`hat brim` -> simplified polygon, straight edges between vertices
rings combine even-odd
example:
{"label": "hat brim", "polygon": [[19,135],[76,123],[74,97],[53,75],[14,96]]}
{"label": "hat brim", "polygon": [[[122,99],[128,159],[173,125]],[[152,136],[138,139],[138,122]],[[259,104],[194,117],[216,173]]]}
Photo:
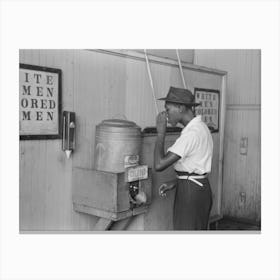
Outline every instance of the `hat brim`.
{"label": "hat brim", "polygon": [[195,106],[199,106],[202,104],[200,103],[186,103],[178,101],[176,101],[166,98],[161,98],[157,99],[160,100],[172,103],[181,104],[193,106],[197,107]]}

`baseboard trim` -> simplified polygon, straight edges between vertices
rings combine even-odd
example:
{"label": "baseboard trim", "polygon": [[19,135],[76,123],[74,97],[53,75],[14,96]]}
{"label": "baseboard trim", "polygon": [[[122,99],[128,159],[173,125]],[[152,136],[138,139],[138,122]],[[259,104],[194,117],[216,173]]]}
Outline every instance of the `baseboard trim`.
{"label": "baseboard trim", "polygon": [[224,214],[223,219],[225,219],[235,222],[245,223],[256,226],[261,227],[261,221],[251,220],[253,219],[242,218],[230,216],[225,215]]}

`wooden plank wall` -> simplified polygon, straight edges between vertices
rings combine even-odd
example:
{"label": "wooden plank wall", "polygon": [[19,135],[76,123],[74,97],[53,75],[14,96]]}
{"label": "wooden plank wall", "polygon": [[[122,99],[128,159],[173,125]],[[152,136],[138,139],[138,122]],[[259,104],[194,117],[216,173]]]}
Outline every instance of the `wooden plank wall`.
{"label": "wooden plank wall", "polygon": [[[62,109],[76,112],[77,127],[76,136],[76,150],[68,161],[61,149],[61,140],[20,141],[20,230],[92,230],[98,218],[85,214],[77,213],[72,209],[72,167],[93,168],[95,131],[95,126],[105,118],[126,118],[135,122],[143,128],[147,126],[154,126],[156,114],[146,67],[145,61],[136,60],[94,51],[80,50],[21,50],[19,54],[21,63],[38,65],[62,69]],[[165,96],[170,86],[183,86],[178,68],[171,66],[159,64],[151,64],[151,68],[157,97]],[[184,70],[185,78],[191,89],[194,87],[221,88],[221,76]],[[138,218],[128,227],[132,230],[141,228],[142,219]],[[219,134],[215,134],[215,163],[218,159]],[[218,164],[213,172],[213,180],[216,180]],[[163,110],[164,102],[158,102],[159,109]]]}
{"label": "wooden plank wall", "polygon": [[[72,208],[72,158],[66,159],[65,153],[61,149],[61,140],[43,140],[29,141],[20,141],[20,220],[20,230],[92,230],[96,219],[88,215],[75,213]],[[20,50],[19,55],[19,62],[62,69],[62,110],[74,111],[74,95],[78,92],[80,93],[82,89],[77,89],[76,77],[79,73],[76,62],[79,52],[71,50]]]}
{"label": "wooden plank wall", "polygon": [[[224,146],[223,200],[223,211],[225,215],[259,222],[261,218],[261,54],[260,50],[195,50],[195,62],[199,65],[216,68],[228,71],[228,79],[226,115]],[[248,137],[248,150],[247,155],[240,154],[240,142],[242,137]],[[246,199],[241,199],[245,192]]]}

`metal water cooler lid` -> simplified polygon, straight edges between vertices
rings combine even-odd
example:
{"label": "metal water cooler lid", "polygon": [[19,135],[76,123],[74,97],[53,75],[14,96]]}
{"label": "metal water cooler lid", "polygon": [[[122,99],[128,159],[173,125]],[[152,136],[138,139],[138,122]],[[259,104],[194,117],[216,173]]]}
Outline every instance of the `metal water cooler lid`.
{"label": "metal water cooler lid", "polygon": [[129,127],[133,128],[132,127],[138,128],[138,126],[134,122],[126,120],[118,119],[106,119],[108,120],[103,120],[100,125],[108,126],[113,127],[124,127],[131,128]]}
{"label": "metal water cooler lid", "polygon": [[116,130],[117,131],[137,131],[141,132],[141,128],[134,123],[135,122],[119,119],[106,119],[108,120],[103,120],[97,127],[102,130],[105,131],[112,131],[112,132]]}

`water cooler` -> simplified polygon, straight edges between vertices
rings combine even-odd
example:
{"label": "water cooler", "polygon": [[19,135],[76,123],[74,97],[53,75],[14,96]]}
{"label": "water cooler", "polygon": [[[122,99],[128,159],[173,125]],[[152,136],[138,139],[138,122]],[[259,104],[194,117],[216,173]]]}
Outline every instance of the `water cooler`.
{"label": "water cooler", "polygon": [[142,139],[141,128],[131,121],[115,119],[103,120],[95,129],[94,165],[94,169],[74,168],[73,173],[73,206],[75,211],[86,213],[113,221],[117,221],[123,219],[146,212],[151,201],[152,190],[151,173],[151,169],[146,165],[141,164],[141,157]]}

